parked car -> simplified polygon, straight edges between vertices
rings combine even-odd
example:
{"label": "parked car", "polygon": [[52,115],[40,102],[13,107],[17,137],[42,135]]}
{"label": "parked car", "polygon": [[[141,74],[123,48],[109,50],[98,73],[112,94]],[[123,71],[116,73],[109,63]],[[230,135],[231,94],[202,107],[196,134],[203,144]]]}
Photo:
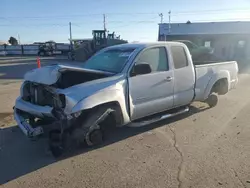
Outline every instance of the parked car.
{"label": "parked car", "polygon": [[43,134],[49,133],[50,147],[52,152],[55,156],[59,156],[70,143],[79,142],[84,142],[90,146],[102,143],[104,139],[103,132],[106,126],[115,126],[119,127],[127,125],[133,127],[142,126],[189,111],[189,105],[194,101],[199,101],[206,102],[210,107],[214,107],[218,101],[217,95],[224,95],[230,90],[235,87],[238,81],[238,64],[234,61],[194,66],[190,53],[186,45],[178,42],[158,42],[156,43],[125,44],[108,47],[101,50],[79,67],[68,65],[56,65],[39,68],[31,71],[26,74],[21,89],[21,93],[15,102],[14,115],[18,125],[28,137],[37,137]]}

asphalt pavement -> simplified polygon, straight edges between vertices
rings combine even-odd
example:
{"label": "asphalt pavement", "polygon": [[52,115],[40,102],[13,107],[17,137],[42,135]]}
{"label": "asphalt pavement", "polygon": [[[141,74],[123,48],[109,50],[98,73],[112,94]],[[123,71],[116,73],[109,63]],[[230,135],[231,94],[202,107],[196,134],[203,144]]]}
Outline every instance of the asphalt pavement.
{"label": "asphalt pavement", "polygon": [[4,188],[37,187],[51,188],[56,187],[108,187],[118,187],[187,188],[213,188],[217,187],[234,188],[243,188],[250,187],[250,146],[249,142],[250,128],[249,124],[250,98],[250,75],[242,74],[237,88],[231,91],[226,96],[220,96],[218,105],[211,109],[204,103],[194,103],[189,113],[162,122],[139,128],[121,128],[111,131],[105,144],[97,148],[80,148],[73,150],[60,159],[55,160],[47,149],[47,141],[43,139],[32,141],[28,140],[15,125],[9,103],[13,102],[18,95],[21,80],[24,72],[34,65],[25,64],[17,69],[11,67],[3,69],[0,65],[0,72],[4,73],[9,78],[0,78],[0,101],[2,102],[0,114],[0,182]]}

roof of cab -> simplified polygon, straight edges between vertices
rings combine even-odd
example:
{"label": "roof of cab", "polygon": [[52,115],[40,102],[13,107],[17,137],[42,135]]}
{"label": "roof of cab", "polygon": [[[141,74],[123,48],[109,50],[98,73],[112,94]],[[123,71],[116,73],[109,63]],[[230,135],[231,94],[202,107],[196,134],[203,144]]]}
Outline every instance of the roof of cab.
{"label": "roof of cab", "polygon": [[152,46],[165,45],[163,44],[168,45],[172,45],[174,44],[177,45],[175,44],[179,45],[183,45],[183,43],[179,42],[174,42],[166,41],[168,42],[162,41],[158,42],[150,42],[134,43],[129,43],[116,45],[108,47],[109,49],[114,48],[143,48]]}

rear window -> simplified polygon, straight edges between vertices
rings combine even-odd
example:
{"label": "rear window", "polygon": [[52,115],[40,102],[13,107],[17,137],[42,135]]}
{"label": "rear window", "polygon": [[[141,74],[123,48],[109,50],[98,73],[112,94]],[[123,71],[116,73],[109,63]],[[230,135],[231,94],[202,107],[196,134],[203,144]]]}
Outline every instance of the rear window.
{"label": "rear window", "polygon": [[181,46],[172,46],[171,48],[172,58],[173,56],[174,68],[177,69],[178,69],[188,66],[188,63],[186,54],[185,49]]}

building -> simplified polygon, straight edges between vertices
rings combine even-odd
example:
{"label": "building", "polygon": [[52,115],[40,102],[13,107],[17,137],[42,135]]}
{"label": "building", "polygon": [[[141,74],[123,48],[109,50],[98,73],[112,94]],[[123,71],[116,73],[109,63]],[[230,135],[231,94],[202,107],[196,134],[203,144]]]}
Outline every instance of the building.
{"label": "building", "polygon": [[187,23],[170,23],[172,24],[165,23],[159,24],[159,29],[158,40],[161,41],[168,40],[166,41],[177,40],[189,40],[199,45],[208,46],[214,48],[214,54],[219,57],[223,58],[226,60],[240,60],[244,61],[245,60],[250,59],[250,53],[248,53],[250,50],[250,21],[246,22],[228,22],[192,23],[188,21]]}

